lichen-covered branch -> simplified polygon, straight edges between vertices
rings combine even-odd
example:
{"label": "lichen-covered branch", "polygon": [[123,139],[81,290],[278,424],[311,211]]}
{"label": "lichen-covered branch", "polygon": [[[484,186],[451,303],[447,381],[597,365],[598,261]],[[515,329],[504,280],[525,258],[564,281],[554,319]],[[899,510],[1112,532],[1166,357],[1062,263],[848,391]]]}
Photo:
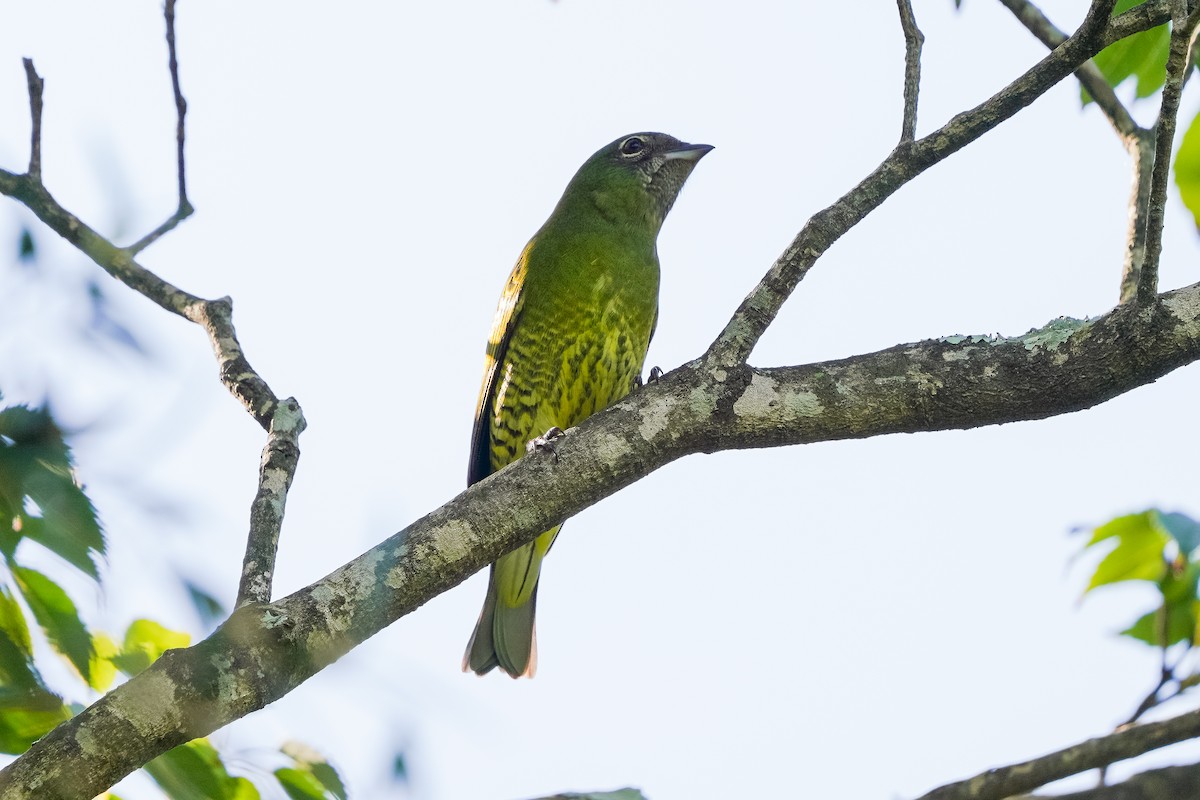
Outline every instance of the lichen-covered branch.
{"label": "lichen-covered branch", "polygon": [[848,359],[784,368],[714,367],[698,358],[568,432],[555,457],[528,456],[496,473],[316,583],[274,603],[243,605],[212,637],[187,650],[174,651],[39,741],[0,775],[0,798],[52,800],[95,795],[146,761],[182,741],[204,735],[279,698],[395,620],[462,581],[504,553],[669,462],[693,453],[868,437],[888,433],[960,429],[1053,416],[1096,405],[1200,358],[1200,284],[1161,295],[1151,306],[1125,305],[1091,321],[1061,319],[1020,337],[955,336],[904,345]]}
{"label": "lichen-covered branch", "polygon": [[236,605],[240,607],[248,603],[264,603],[270,600],[279,536],[284,516],[286,501],[299,459],[299,436],[307,425],[295,398],[287,398],[275,407],[260,465],[258,490],[251,507],[249,532]]}
{"label": "lichen-covered branch", "polygon": [[[1200,736],[1200,711],[1192,711],[1167,720],[1129,727],[1108,735],[1091,739],[1071,747],[1025,762],[995,769],[968,779],[940,787],[922,796],[919,800],[1002,800],[1037,788],[1054,781],[1089,770],[1103,767],[1175,743]],[[1159,797],[1182,797],[1187,795],[1164,794]]]}
{"label": "lichen-covered branch", "polygon": [[903,95],[904,103],[900,144],[909,143],[915,139],[920,81],[921,53],[925,37],[917,25],[910,0],[897,0],[899,14],[906,45]]}
{"label": "lichen-covered branch", "polygon": [[1152,301],[1158,290],[1158,269],[1162,246],[1162,237],[1172,149],[1184,79],[1190,63],[1190,54],[1200,22],[1200,5],[1189,12],[1186,0],[1172,0],[1172,28],[1160,111],[1155,127],[1154,160],[1151,174],[1147,207],[1145,255],[1138,278],[1137,303],[1147,303]]}
{"label": "lichen-covered branch", "polygon": [[[1096,65],[1089,59],[1075,71],[1075,75],[1123,141],[1145,132],[1132,117]],[[1027,0],[999,0],[1039,41],[1052,50],[1062,44],[1068,37],[1044,15],[1038,7]]]}
{"label": "lichen-covered branch", "polygon": [[[1094,63],[1089,59],[1074,74],[1109,121],[1132,159],[1132,188],[1129,204],[1128,225],[1119,294],[1120,302],[1130,302],[1136,299],[1145,256],[1147,225],[1146,220],[1150,197],[1151,176],[1154,160],[1154,132],[1137,124]],[[1029,0],[999,0],[1032,34],[1051,50],[1057,47],[1068,38]]]}
{"label": "lichen-covered branch", "polygon": [[21,201],[47,225],[117,279],[168,310],[201,326],[207,333],[217,359],[221,381],[268,432],[256,497],[251,509],[251,521],[238,597],[238,603],[269,601],[279,534],[286,500],[299,457],[298,437],[306,425],[298,403],[291,397],[281,404],[265,381],[251,367],[241,347],[232,322],[232,305],[228,297],[210,301],[181,291],[135,261],[135,254],[170,230],[193,211],[187,198],[184,155],[186,102],[180,88],[174,26],[175,0],[167,0],[165,7],[169,65],[177,112],[177,158],[179,206],[171,218],[130,248],[118,248],[57,203],[42,183],[40,142],[43,82],[30,59],[23,60],[29,88],[32,135],[29,168],[23,176],[0,169],[0,192]]}
{"label": "lichen-covered branch", "polygon": [[1024,796],[1013,800],[1162,800],[1166,798],[1200,798],[1200,764],[1146,770],[1118,783],[1096,786],[1090,789],[1065,794]]}
{"label": "lichen-covered branch", "polygon": [[837,240],[909,181],[1009,119],[1112,42],[1162,23],[1168,12],[1164,3],[1152,0],[1109,20],[1115,0],[1095,0],[1079,30],[1025,74],[979,106],[959,114],[937,130],[913,142],[900,144],[874,171],[832,205],[814,215],[741,304],[705,356],[712,365],[731,366],[744,363],[785,302],[819,257]]}

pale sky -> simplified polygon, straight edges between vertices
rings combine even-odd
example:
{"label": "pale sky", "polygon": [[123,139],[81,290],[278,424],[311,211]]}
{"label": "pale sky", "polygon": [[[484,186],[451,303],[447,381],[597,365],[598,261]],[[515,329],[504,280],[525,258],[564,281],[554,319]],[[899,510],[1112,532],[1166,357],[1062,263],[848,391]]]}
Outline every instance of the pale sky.
{"label": "pale sky", "polygon": [[[328,755],[359,798],[505,799],[634,785],[656,800],[792,795],[894,799],[1104,733],[1128,716],[1158,675],[1154,652],[1112,635],[1149,608],[1151,593],[1116,589],[1078,603],[1087,573],[1070,530],[1153,505],[1200,515],[1195,463],[1200,372],[1193,366],[1087,412],[1037,423],[685,458],[570,520],[546,564],[539,599],[539,675],[532,681],[462,675],[458,666],[486,585],[479,575],[402,620],[279,702],[213,736],[235,767],[253,772],[285,738],[304,740]],[[190,293],[234,297],[236,326],[250,360],[278,394],[298,397],[310,423],[283,533],[276,588],[286,594],[317,579],[462,490],[483,351],[497,297],[514,259],[587,155],[623,133],[654,129],[717,148],[699,164],[662,231],[660,319],[648,362],[668,370],[700,353],[809,216],[844,193],[892,149],[899,134],[903,43],[893,2],[831,3],[540,0],[394,4],[180,1],[177,34],[188,117],[188,175],[197,215],[144,253],[143,263]],[[1006,125],[910,184],[832,248],[803,282],[751,359],[758,366],[809,363],[952,334],[1019,334],[1059,316],[1101,315],[1117,300],[1129,182],[1128,159],[1098,111],[1079,109],[1077,85],[1067,81]],[[31,285],[0,271],[23,337],[0,325],[0,386],[9,401],[34,400],[50,385],[66,422],[103,424],[77,443],[80,469],[100,507],[112,547],[105,594],[70,584],[94,626],[118,632],[136,615],[198,629],[173,575],[180,571],[232,603],[263,434],[219,383],[203,332],[110,282],[106,290],[153,353],[153,364],[61,346],[79,311],[62,298],[70,276],[105,277],[43,232],[43,266],[59,278]],[[154,226],[174,208],[174,118],[158,2],[43,1],[0,5],[0,165],[21,170],[29,154],[23,56],[32,56],[46,83],[44,170],[49,191],[83,219],[124,245]],[[1041,57],[1044,48],[991,0],[916,2],[926,39],[919,132],[983,100]],[[1174,195],[1169,204],[1162,287],[1197,281],[1195,229]],[[389,754],[404,745],[412,778],[408,791],[386,783]],[[7,199],[0,214],[0,242],[14,242],[21,212]],[[1073,28],[1083,3],[1046,4],[1060,27]],[[183,510],[176,516],[150,514],[148,497]],[[1185,120],[1200,108],[1194,85],[1182,101]],[[1161,753],[1159,762],[1197,757],[1195,748]],[[156,796],[135,779],[122,796]]]}

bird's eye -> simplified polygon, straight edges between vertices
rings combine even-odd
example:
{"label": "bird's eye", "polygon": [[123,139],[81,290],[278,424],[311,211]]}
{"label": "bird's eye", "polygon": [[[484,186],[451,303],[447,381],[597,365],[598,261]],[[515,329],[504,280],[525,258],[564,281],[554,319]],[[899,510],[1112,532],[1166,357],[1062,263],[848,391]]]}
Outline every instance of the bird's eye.
{"label": "bird's eye", "polygon": [[631,136],[619,144],[619,152],[624,156],[630,157],[635,156],[643,151],[645,147],[645,140],[638,136]]}

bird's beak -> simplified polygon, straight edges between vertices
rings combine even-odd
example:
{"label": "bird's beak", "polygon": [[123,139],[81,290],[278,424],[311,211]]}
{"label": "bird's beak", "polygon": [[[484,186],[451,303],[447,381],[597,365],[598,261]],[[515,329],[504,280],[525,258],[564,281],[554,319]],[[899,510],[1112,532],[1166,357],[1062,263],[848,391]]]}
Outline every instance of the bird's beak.
{"label": "bird's beak", "polygon": [[678,148],[667,152],[664,156],[666,160],[682,160],[691,162],[695,162],[714,149],[713,146],[706,144],[683,144]]}

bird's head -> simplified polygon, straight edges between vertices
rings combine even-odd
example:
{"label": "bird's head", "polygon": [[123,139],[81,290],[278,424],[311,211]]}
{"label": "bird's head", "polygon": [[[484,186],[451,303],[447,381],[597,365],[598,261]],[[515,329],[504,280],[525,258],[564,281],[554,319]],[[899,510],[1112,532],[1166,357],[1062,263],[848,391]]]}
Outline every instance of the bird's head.
{"label": "bird's head", "polygon": [[610,143],[595,153],[580,169],[568,188],[567,195],[575,194],[588,195],[606,217],[625,217],[648,216],[657,226],[661,224],[698,160],[713,149],[711,145],[686,143],[664,133],[642,132],[627,135]]}

